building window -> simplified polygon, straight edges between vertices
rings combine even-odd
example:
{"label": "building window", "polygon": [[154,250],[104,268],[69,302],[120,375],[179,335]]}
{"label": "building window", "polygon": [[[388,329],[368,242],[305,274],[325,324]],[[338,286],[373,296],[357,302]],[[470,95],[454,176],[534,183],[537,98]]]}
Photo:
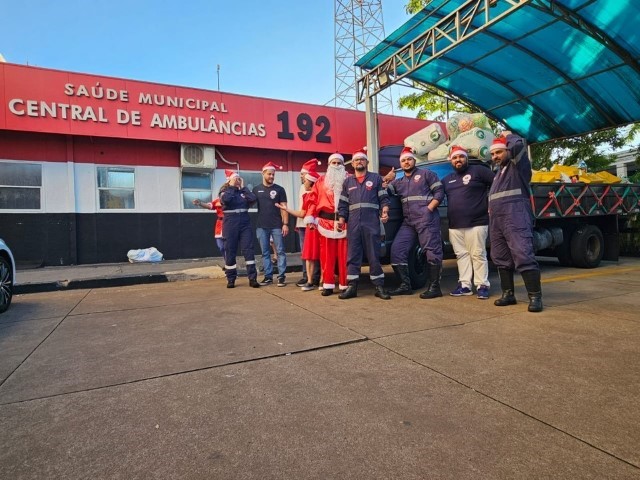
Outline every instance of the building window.
{"label": "building window", "polygon": [[41,210],[42,170],[41,164],[18,163],[0,162],[0,209],[33,210]]}
{"label": "building window", "polygon": [[99,209],[135,209],[135,172],[134,168],[120,167],[97,167],[97,180],[99,199]]}
{"label": "building window", "polygon": [[197,209],[200,207],[193,205],[193,200],[198,199],[203,202],[210,202],[212,199],[212,174],[209,172],[199,173],[201,172],[192,172],[182,171],[181,185],[183,205],[183,209]]}

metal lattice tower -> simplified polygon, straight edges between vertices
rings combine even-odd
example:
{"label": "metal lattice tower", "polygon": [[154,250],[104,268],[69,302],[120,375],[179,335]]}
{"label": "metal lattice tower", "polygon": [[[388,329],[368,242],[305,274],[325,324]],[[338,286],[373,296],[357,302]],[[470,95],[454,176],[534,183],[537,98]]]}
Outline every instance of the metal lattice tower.
{"label": "metal lattice tower", "polygon": [[[360,69],[355,66],[355,62],[385,38],[381,0],[335,0],[335,96],[333,100],[334,106],[346,108],[358,109],[357,96],[357,78],[361,76]],[[393,114],[393,103],[390,88],[376,97],[378,112]]]}

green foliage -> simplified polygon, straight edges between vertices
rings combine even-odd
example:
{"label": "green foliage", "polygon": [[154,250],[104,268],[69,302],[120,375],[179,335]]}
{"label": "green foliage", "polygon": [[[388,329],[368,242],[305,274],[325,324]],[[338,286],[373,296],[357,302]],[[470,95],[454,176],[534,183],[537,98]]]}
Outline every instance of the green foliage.
{"label": "green foliage", "polygon": [[538,169],[545,167],[550,168],[553,163],[568,165],[574,165],[581,161],[585,161],[590,172],[603,170],[616,160],[616,155],[612,152],[626,147],[633,146],[634,137],[640,124],[636,123],[629,128],[609,129],[591,133],[581,136],[551,141],[531,146],[533,162],[533,168]]}

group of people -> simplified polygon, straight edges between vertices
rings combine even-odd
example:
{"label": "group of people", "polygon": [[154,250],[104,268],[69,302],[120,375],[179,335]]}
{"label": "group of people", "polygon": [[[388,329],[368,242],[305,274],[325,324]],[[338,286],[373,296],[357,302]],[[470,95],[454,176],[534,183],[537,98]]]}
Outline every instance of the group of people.
{"label": "group of people", "polygon": [[[495,172],[483,165],[470,165],[467,150],[453,145],[448,156],[454,171],[441,179],[428,168],[416,167],[417,158],[410,148],[404,148],[400,155],[401,176],[392,170],[385,177],[369,171],[366,148],[352,154],[353,175],[346,172],[344,158],[339,152],[329,156],[326,175],[320,175],[317,170],[320,161],[312,159],[305,163],[300,173],[301,187],[298,211],[288,207],[285,190],[273,182],[277,166],[270,162],[263,167],[263,182],[250,191],[236,172],[227,171],[227,181],[221,188],[219,198],[208,204],[193,201],[198,205],[215,210],[225,218],[222,232],[227,288],[234,288],[237,276],[236,257],[239,247],[245,258],[250,286],[255,288],[273,283],[273,269],[270,247],[271,239],[277,252],[277,286],[285,286],[286,258],[283,239],[289,234],[289,215],[295,216],[304,266],[303,277],[297,284],[303,291],[321,290],[323,296],[333,295],[337,287],[340,299],[356,298],[364,253],[369,266],[369,277],[375,288],[375,296],[386,301],[396,295],[408,295],[413,293],[409,271],[409,258],[417,242],[426,263],[429,284],[419,298],[431,299],[443,296],[440,284],[443,256],[439,208],[446,196],[448,204],[449,237],[457,259],[459,279],[457,286],[449,295],[456,297],[473,295],[474,285],[478,299],[489,299],[490,282],[486,245],[489,237],[492,259],[498,270],[502,294],[494,303],[496,307],[517,304],[514,292],[514,271],[521,273],[529,298],[528,311],[538,312],[543,310],[540,271],[535,259],[533,243],[533,220],[528,187],[531,177],[531,166],[524,140],[510,132],[503,132],[490,147]],[[391,264],[400,284],[389,292],[384,287],[384,274],[380,261],[380,248],[386,223],[389,217],[390,196],[398,197],[402,206],[403,220],[391,247]],[[261,246],[265,277],[258,283],[253,248],[253,235],[247,210],[257,203],[257,236]]]}

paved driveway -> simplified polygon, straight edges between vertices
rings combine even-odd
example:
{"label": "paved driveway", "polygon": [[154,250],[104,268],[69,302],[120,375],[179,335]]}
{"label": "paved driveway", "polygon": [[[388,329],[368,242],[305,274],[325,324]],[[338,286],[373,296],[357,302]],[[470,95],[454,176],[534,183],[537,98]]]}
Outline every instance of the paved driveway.
{"label": "paved driveway", "polygon": [[[469,297],[422,300],[416,295],[383,301],[373,297],[373,287],[366,280],[358,298],[346,301],[289,286],[251,289],[242,278],[237,289],[227,290],[223,279],[190,281],[105,289],[64,291],[16,296],[11,309],[0,317],[0,478],[72,478],[389,479],[640,478],[640,260],[627,259],[592,270],[559,268],[552,262],[543,265],[544,312],[528,314],[522,284],[517,287],[518,306],[494,308],[498,282],[494,272],[491,301]],[[455,263],[447,262],[443,284],[447,291],[455,286]]]}

